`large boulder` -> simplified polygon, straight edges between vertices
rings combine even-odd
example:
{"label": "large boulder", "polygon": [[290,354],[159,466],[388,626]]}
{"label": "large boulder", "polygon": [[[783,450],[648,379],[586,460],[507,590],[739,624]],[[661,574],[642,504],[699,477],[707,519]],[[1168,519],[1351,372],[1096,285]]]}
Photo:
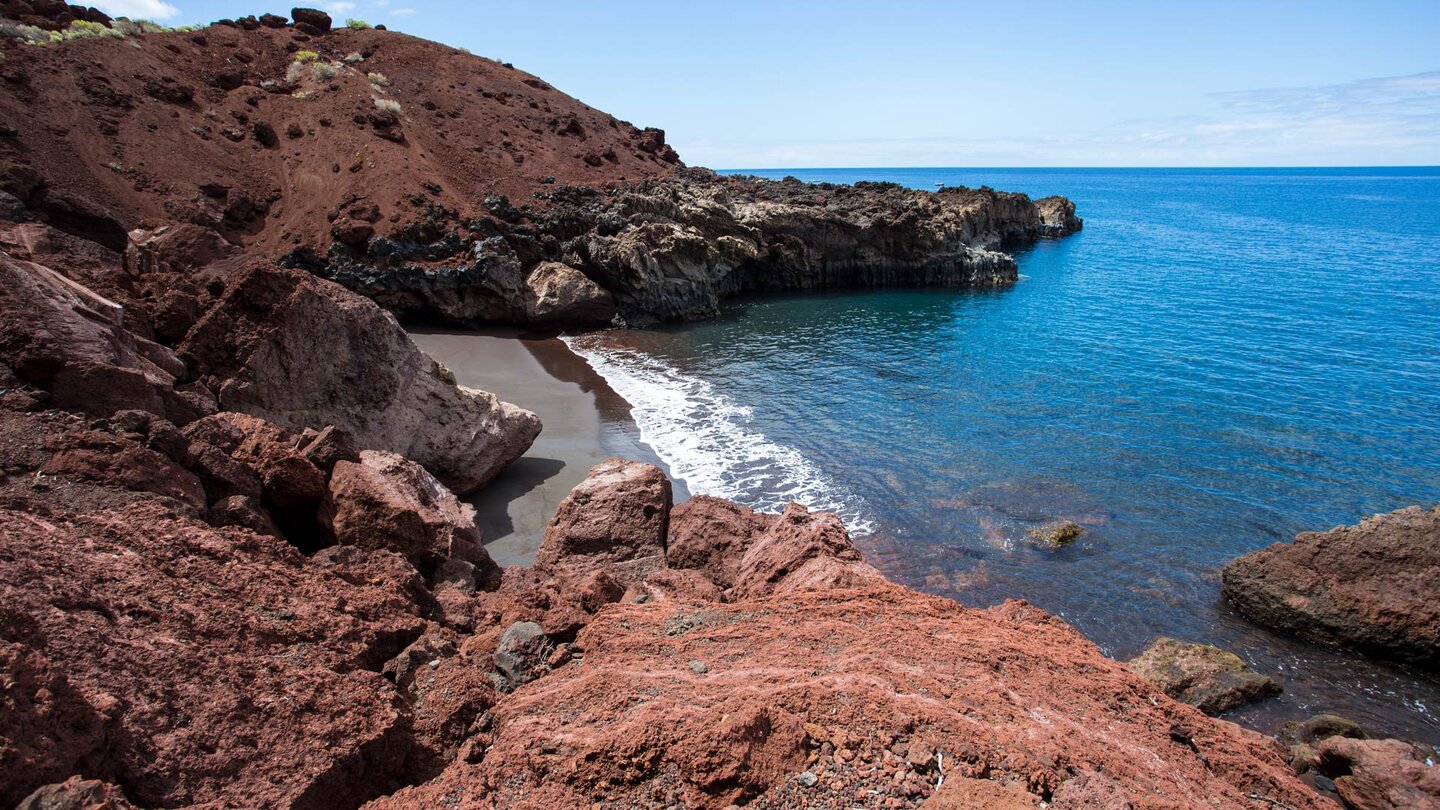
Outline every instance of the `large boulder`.
{"label": "large boulder", "polygon": [[1207,714],[1219,714],[1233,708],[1279,694],[1282,690],[1280,685],[1272,679],[1254,672],[1237,656],[1213,646],[1183,642],[1162,636],[1156,640],[1140,655],[1128,662],[1129,668],[1158,687],[1170,697],[1195,706]]}
{"label": "large boulder", "polygon": [[322,516],[338,543],[369,549],[387,549],[402,554],[423,570],[435,571],[444,561],[454,558],[474,565],[473,576],[481,588],[493,588],[499,584],[500,571],[483,547],[481,531],[475,526],[473,508],[464,503],[419,465],[393,453],[366,450],[360,453],[359,462],[339,461],[333,467]]}
{"label": "large boulder", "polygon": [[884,577],[864,560],[851,541],[842,521],[833,513],[811,512],[800,504],[790,503],[765,531],[759,535],[741,557],[729,595],[736,600],[792,591],[858,587],[886,582]]}
{"label": "large boulder", "polygon": [[318,9],[297,7],[291,9],[291,17],[297,26],[304,24],[310,26],[316,31],[323,33],[328,33],[332,25],[332,17],[327,13]]}
{"label": "large boulder", "polygon": [[649,574],[665,566],[665,545],[672,499],[671,485],[663,471],[653,465],[613,457],[593,467],[586,478],[561,502],[545,534],[532,567],[539,573],[554,577],[579,577],[594,571],[605,571],[624,587],[644,579]]}
{"label": "large boulder", "polygon": [[42,265],[13,259],[0,253],[0,359],[20,377],[50,391],[54,405],[103,417],[120,410],[142,409],[182,425],[205,412],[204,404],[175,390],[176,381],[187,369],[171,350],[129,332],[123,327],[124,311],[120,305]]}
{"label": "large boulder", "polygon": [[347,431],[359,447],[393,452],[418,462],[449,488],[462,495],[479,488],[527,450],[541,428],[535,414],[500,400],[488,393],[458,386],[449,372],[414,346],[393,316],[366,299],[312,275],[261,264],[237,274],[217,304],[197,323],[180,346],[180,352],[213,382],[222,407],[258,416],[292,431],[333,425]]}
{"label": "large boulder", "polygon": [[759,513],[741,504],[708,495],[696,495],[675,507],[671,514],[666,551],[667,565],[673,569],[695,570],[703,574],[722,590],[734,586],[741,558],[753,543],[755,538],[774,523],[776,517]]}
{"label": "large boulder", "polygon": [[543,262],[530,271],[525,281],[528,293],[525,305],[528,316],[533,322],[561,326],[583,326],[604,325],[610,323],[616,312],[615,302],[611,295],[577,269],[559,262]]}
{"label": "large boulder", "polygon": [[1412,506],[1392,513],[1370,517],[1355,526],[1301,534],[1291,543],[1278,543],[1230,562],[1222,571],[1223,594],[1237,609],[1258,623],[1319,643],[1350,647],[1364,653],[1433,668],[1440,665],[1440,545],[1440,505],[1427,510]]}

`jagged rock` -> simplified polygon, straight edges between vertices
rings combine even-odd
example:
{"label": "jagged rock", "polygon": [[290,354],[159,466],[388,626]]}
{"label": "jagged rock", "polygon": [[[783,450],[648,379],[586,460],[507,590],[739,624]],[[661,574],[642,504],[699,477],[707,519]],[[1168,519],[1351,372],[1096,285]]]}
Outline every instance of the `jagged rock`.
{"label": "jagged rock", "polygon": [[258,18],[259,25],[268,28],[277,29],[286,27],[287,20],[284,16],[276,15],[272,13],[260,14]]}
{"label": "jagged rock", "polygon": [[265,500],[273,507],[284,510],[303,510],[313,513],[325,492],[325,476],[310,460],[296,450],[294,438],[277,426],[256,417],[241,413],[223,412],[197,420],[186,427],[183,433],[193,447],[197,444],[207,444],[217,448],[250,470],[260,483]]}
{"label": "jagged rock", "polygon": [[483,548],[480,530],[474,524],[474,509],[460,500],[418,464],[390,452],[361,451],[359,462],[339,461],[333,467],[322,517],[339,543],[370,549],[388,549],[404,555],[423,570],[431,570],[453,556],[475,565],[474,578],[486,589],[498,586],[500,571]]}
{"label": "jagged rock", "polygon": [[349,434],[342,430],[333,426],[327,426],[319,431],[308,429],[303,431],[297,446],[300,453],[328,475],[338,461],[359,462],[359,452]]}
{"label": "jagged rock", "polygon": [[733,587],[743,553],[753,544],[754,538],[771,526],[775,519],[773,515],[764,515],[731,501],[706,495],[696,495],[672,509],[666,551],[667,564],[674,569],[691,569],[700,572],[722,590]]}
{"label": "jagged rock", "polygon": [[1211,646],[1182,642],[1161,636],[1140,655],[1126,664],[1132,671],[1154,684],[1172,698],[1195,706],[1208,714],[1218,714],[1241,705],[1279,694],[1283,689],[1272,679],[1253,672],[1238,656]]}
{"label": "jagged rock", "polygon": [[169,497],[198,510],[205,508],[206,498],[201,481],[193,474],[166,456],[142,446],[133,440],[94,430],[73,429],[55,438],[48,445],[51,454],[40,469],[42,475],[65,476],[107,483],[137,492],[149,492]]}
{"label": "jagged rock", "polygon": [[587,477],[560,503],[538,550],[533,568],[546,576],[579,576],[594,571],[605,571],[625,588],[665,565],[665,544],[672,498],[671,486],[663,471],[653,465],[613,457],[592,468]]}
{"label": "jagged rock", "polygon": [[218,381],[217,395],[224,408],[258,416],[291,431],[335,426],[349,433],[358,447],[390,451],[418,462],[456,493],[465,494],[485,484],[528,448],[541,428],[537,416],[488,394],[457,386],[448,371],[420,351],[391,316],[371,302],[308,274],[258,264],[233,278],[221,299],[188,334],[179,351],[203,373]]}
{"label": "jagged rock", "polygon": [[791,503],[745,551],[736,570],[734,584],[728,592],[732,599],[744,599],[794,591],[862,587],[884,582],[884,577],[864,560],[852,543],[842,521],[832,513],[813,513],[800,504]]}
{"label": "jagged rock", "polygon": [[1323,533],[1302,533],[1291,543],[1278,543],[1230,562],[1222,572],[1224,597],[1249,618],[1261,624],[1322,644],[1347,646],[1369,654],[1429,667],[1440,666],[1440,577],[1440,505],[1427,511],[1415,506],[1384,515],[1373,516],[1352,527],[1339,527]]}
{"label": "jagged rock", "polygon": [[135,335],[123,328],[123,307],[43,266],[0,255],[0,357],[18,376],[49,391],[56,406],[102,416],[129,409],[142,409],[182,425],[203,414],[203,406],[175,389],[177,378],[187,369],[171,350]]}
{"label": "jagged rock", "polygon": [[297,25],[304,24],[312,27],[321,33],[328,33],[332,25],[332,19],[330,15],[317,9],[296,7],[291,10],[291,18]]}
{"label": "jagged rock", "polygon": [[507,628],[501,637],[494,656],[494,664],[498,674],[497,685],[500,691],[509,692],[533,679],[538,674],[534,671],[547,661],[553,645],[540,626],[533,622],[516,622]]}
{"label": "jagged rock", "polygon": [[1320,742],[1318,770],[1333,779],[1336,790],[1347,808],[1358,810],[1432,810],[1440,807],[1440,768],[1435,764],[1433,751],[1428,762],[1414,746],[1401,740],[1363,740],[1333,736]]}

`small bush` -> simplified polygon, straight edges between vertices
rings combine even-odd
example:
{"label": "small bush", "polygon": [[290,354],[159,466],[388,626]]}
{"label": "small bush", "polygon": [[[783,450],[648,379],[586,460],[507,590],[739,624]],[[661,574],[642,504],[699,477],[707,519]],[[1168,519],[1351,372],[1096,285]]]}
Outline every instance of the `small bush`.
{"label": "small bush", "polygon": [[358,30],[365,30],[373,28],[368,22],[361,20],[351,18],[346,20],[346,26],[351,29]]}
{"label": "small bush", "polygon": [[125,35],[121,32],[99,23],[82,20],[74,20],[65,30],[62,35],[63,40],[68,40],[88,38],[112,38],[123,39]]}
{"label": "small bush", "polygon": [[111,26],[128,36],[167,32],[173,30],[149,19],[137,19],[133,20],[121,17],[114,20]]}
{"label": "small bush", "polygon": [[364,61],[365,57],[363,54],[357,51],[346,54],[343,58],[343,61],[348,64],[356,64]]}
{"label": "small bush", "polygon": [[0,35],[20,40],[29,44],[40,45],[48,45],[53,41],[52,33],[38,27],[24,24],[9,20],[0,20]]}
{"label": "small bush", "polygon": [[294,55],[294,62],[301,64],[307,64],[315,61],[319,59],[319,55],[316,51],[310,50],[299,50]]}
{"label": "small bush", "polygon": [[322,62],[316,62],[311,67],[312,73],[315,79],[320,82],[327,82],[335,78],[338,73],[338,68],[330,63]]}
{"label": "small bush", "polygon": [[297,62],[292,62],[287,69],[285,76],[285,83],[292,86],[297,84],[303,80],[306,72],[306,67],[303,63]]}
{"label": "small bush", "polygon": [[377,109],[394,115],[398,117],[402,114],[402,108],[399,102],[391,99],[375,99],[374,103]]}
{"label": "small bush", "polygon": [[379,87],[387,87],[390,85],[390,81],[384,74],[377,72],[367,72],[367,77],[371,83]]}

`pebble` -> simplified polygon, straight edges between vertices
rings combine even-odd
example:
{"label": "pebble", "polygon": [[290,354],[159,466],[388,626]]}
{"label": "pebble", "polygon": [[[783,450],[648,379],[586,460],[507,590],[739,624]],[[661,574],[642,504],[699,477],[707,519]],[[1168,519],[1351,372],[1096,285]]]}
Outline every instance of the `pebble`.
{"label": "pebble", "polygon": [[800,773],[796,780],[802,787],[811,788],[818,784],[819,779],[814,773],[807,771]]}
{"label": "pebble", "polygon": [[708,666],[703,662],[698,660],[694,660],[689,663],[689,667],[692,672],[696,674],[704,674],[708,672]]}

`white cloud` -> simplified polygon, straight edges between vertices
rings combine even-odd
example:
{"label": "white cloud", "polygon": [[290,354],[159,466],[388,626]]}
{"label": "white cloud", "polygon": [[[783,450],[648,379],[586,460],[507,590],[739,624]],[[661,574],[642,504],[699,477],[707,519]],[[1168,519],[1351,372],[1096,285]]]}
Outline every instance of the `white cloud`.
{"label": "white cloud", "polygon": [[1432,165],[1440,163],[1440,70],[1415,75],[1366,79],[1336,85],[1240,91],[1211,94],[1212,113],[1122,122],[1105,129],[1035,137],[947,137],[787,142],[737,142],[714,139],[687,140],[679,131],[673,135],[676,148],[687,162],[715,167],[914,166],[1120,166],[1369,165]]}
{"label": "white cloud", "polygon": [[332,2],[325,2],[320,4],[323,9],[329,13],[336,16],[346,14],[354,10],[357,5],[353,2],[349,2],[346,0],[336,0]]}
{"label": "white cloud", "polygon": [[404,16],[410,16],[417,13],[416,9],[407,7],[403,8],[397,8],[390,12],[391,16],[401,17]]}
{"label": "white cloud", "polygon": [[175,6],[160,0],[96,0],[96,6],[106,13],[113,16],[122,16],[134,19],[167,19],[172,18],[179,14],[179,9]]}

